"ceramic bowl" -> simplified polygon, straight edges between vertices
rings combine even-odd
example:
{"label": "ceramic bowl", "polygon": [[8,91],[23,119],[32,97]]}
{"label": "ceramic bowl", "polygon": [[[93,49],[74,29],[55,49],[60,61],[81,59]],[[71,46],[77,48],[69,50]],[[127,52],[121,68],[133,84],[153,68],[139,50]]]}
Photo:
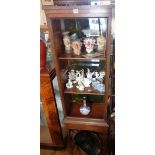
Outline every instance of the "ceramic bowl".
{"label": "ceramic bowl", "polygon": [[103,84],[97,84],[96,89],[101,92],[105,92],[105,85]]}
{"label": "ceramic bowl", "polygon": [[98,81],[94,81],[93,80],[92,85],[95,89],[97,89],[97,85],[101,83]]}

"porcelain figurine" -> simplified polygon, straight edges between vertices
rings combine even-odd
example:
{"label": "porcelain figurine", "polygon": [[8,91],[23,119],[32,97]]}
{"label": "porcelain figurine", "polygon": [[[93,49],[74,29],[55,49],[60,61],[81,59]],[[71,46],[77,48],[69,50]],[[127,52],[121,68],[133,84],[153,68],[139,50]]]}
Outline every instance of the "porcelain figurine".
{"label": "porcelain figurine", "polygon": [[92,81],[89,79],[88,78],[84,78],[84,80],[82,81],[85,87],[90,87],[90,85]]}
{"label": "porcelain figurine", "polygon": [[80,40],[76,40],[72,42],[71,46],[73,49],[73,53],[76,55],[80,55],[81,54],[81,50],[82,44]]}
{"label": "porcelain figurine", "polygon": [[70,38],[68,34],[70,33],[68,32],[64,32],[63,35],[64,35],[63,40],[65,48],[66,53],[70,53],[71,51],[71,43]]}
{"label": "porcelain figurine", "polygon": [[83,115],[88,115],[90,112],[90,108],[91,107],[87,106],[86,101],[86,97],[83,97],[83,104],[80,108],[80,113]]}
{"label": "porcelain figurine", "polygon": [[72,69],[69,73],[68,77],[69,75],[69,79],[73,80],[71,81],[75,80],[76,77],[74,69]]}
{"label": "porcelain figurine", "polygon": [[99,77],[99,73],[97,72],[98,71],[94,72],[94,75],[96,79]]}
{"label": "porcelain figurine", "polygon": [[99,78],[103,79],[105,75],[105,72],[104,71],[100,71],[99,74]]}
{"label": "porcelain figurine", "polygon": [[84,41],[84,43],[86,50],[87,53],[91,53],[93,51],[95,43],[95,39],[90,38],[86,38]]}
{"label": "porcelain figurine", "polygon": [[84,79],[84,75],[85,77],[84,73],[84,69],[83,69],[79,72],[81,73],[80,77],[81,75],[80,80],[83,81]]}
{"label": "porcelain figurine", "polygon": [[77,88],[81,91],[84,91],[84,86],[80,81],[76,87]]}
{"label": "porcelain figurine", "polygon": [[90,69],[87,69],[86,77],[90,80],[91,80],[94,73],[95,72],[90,72]]}
{"label": "porcelain figurine", "polygon": [[104,37],[102,35],[97,38],[98,51],[103,51],[105,47],[105,41],[106,41]]}
{"label": "porcelain figurine", "polygon": [[72,81],[69,79],[68,78],[68,83],[66,83],[66,87],[69,89],[73,87]]}

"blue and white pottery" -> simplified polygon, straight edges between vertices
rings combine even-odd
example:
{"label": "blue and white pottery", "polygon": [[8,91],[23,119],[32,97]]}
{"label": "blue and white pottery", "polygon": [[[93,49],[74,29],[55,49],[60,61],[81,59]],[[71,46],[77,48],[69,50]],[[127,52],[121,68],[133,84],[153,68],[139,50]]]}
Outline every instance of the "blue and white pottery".
{"label": "blue and white pottery", "polygon": [[93,81],[92,84],[93,88],[96,89],[97,89],[97,85],[101,83],[98,81]]}
{"label": "blue and white pottery", "polygon": [[105,85],[103,84],[97,84],[96,89],[101,92],[105,92]]}
{"label": "blue and white pottery", "polygon": [[80,113],[83,115],[88,115],[90,112],[90,107],[86,105],[86,97],[83,97],[83,104],[80,108]]}
{"label": "blue and white pottery", "polygon": [[80,113],[83,115],[88,115],[90,112],[90,107],[86,105],[84,105],[80,107]]}

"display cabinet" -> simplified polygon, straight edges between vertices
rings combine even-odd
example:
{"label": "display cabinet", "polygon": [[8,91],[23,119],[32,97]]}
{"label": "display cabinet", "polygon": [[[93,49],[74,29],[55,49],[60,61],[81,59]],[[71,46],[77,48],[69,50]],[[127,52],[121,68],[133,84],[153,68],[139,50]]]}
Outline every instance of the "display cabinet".
{"label": "display cabinet", "polygon": [[111,6],[44,6],[45,13],[47,18],[47,22],[50,36],[51,44],[51,49],[55,66],[63,109],[64,115],[64,124],[67,129],[86,130],[100,132],[108,132],[109,122],[108,123],[109,107],[109,84],[110,62],[110,51],[111,29]]}

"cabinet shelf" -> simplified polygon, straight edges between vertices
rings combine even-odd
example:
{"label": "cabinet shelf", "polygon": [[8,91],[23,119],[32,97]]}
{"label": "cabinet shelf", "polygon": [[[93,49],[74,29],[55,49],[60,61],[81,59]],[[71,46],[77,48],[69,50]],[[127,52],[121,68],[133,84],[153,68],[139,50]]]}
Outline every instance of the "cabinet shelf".
{"label": "cabinet shelf", "polygon": [[84,88],[84,91],[81,91],[79,90],[75,87],[68,89],[66,88],[64,91],[65,94],[84,94],[97,95],[104,95],[104,92],[100,92],[96,90],[91,86],[91,87]]}
{"label": "cabinet shelf", "polygon": [[105,58],[103,54],[99,56],[93,57],[87,56],[89,57],[83,57],[87,55],[87,53],[85,52],[83,53],[82,54],[78,56],[79,55],[69,54],[65,53],[60,56],[59,57],[60,60],[94,60],[92,59],[97,60],[106,60],[106,56]]}

